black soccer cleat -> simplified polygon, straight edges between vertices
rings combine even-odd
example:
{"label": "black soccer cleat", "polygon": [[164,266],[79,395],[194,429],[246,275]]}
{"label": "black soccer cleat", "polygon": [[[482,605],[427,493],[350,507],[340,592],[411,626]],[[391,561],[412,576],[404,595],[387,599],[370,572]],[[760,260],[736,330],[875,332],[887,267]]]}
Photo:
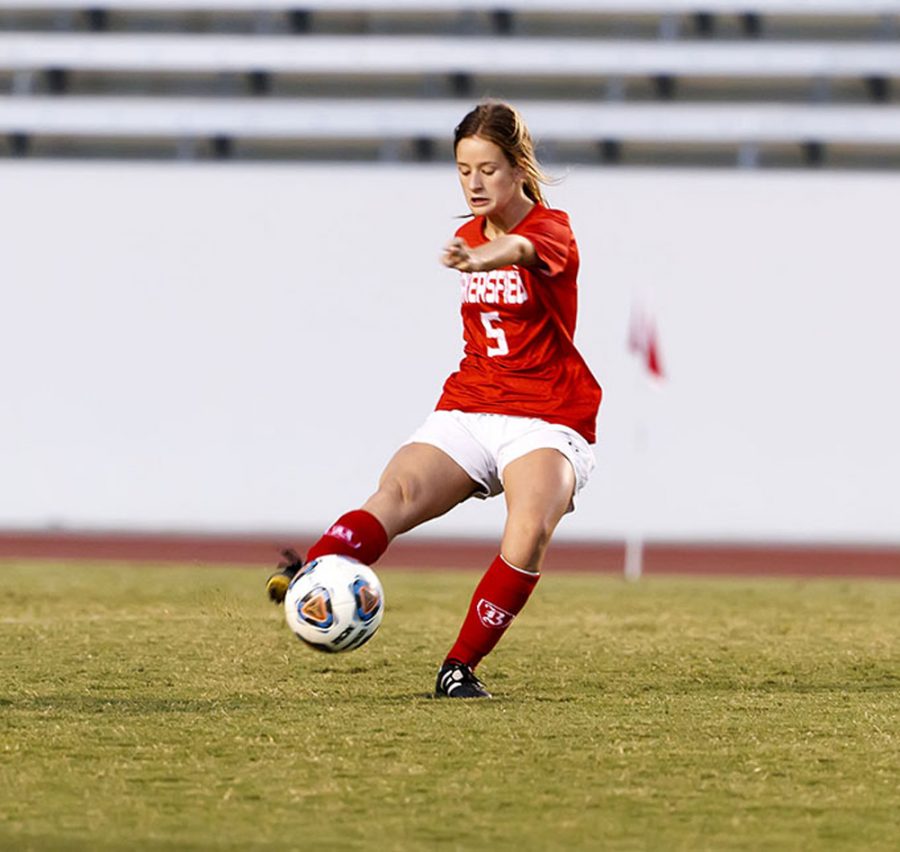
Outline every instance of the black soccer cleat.
{"label": "black soccer cleat", "polygon": [[283,560],[278,563],[277,570],[267,579],[266,588],[270,600],[277,604],[283,604],[289,584],[303,567],[304,563],[302,559],[294,550],[289,548],[281,551]]}
{"label": "black soccer cleat", "polygon": [[438,673],[435,688],[435,697],[462,698],[492,698],[491,694],[480,681],[469,666],[454,660],[448,660],[441,667]]}

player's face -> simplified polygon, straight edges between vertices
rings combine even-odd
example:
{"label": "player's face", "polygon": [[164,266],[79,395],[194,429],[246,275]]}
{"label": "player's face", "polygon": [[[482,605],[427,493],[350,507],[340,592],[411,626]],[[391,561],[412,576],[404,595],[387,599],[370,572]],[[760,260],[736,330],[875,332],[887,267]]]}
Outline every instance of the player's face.
{"label": "player's face", "polygon": [[524,174],[521,168],[511,165],[501,148],[494,143],[478,136],[472,136],[461,139],[456,148],[456,156],[459,178],[470,210],[474,215],[496,216],[501,218],[510,207],[519,205],[525,197],[523,192]]}

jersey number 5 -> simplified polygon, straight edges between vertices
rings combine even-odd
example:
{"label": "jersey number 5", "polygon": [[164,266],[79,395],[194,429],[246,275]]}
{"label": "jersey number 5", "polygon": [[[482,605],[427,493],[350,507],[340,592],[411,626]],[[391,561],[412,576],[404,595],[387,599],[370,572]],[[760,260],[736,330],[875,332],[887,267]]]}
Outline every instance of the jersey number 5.
{"label": "jersey number 5", "polygon": [[491,357],[504,355],[508,354],[509,350],[506,337],[504,330],[500,326],[499,312],[493,311],[491,312],[482,312],[480,316],[488,339],[497,341],[495,346],[488,345],[487,350],[487,355]]}

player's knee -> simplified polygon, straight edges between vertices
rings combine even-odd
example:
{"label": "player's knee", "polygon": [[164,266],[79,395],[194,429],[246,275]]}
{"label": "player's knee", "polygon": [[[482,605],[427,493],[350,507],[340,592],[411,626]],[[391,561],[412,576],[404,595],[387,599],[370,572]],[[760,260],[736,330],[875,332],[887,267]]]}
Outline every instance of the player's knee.
{"label": "player's knee", "polygon": [[423,514],[420,504],[423,499],[424,489],[414,478],[403,475],[389,475],[383,477],[376,492],[367,500],[363,508],[373,513],[381,522],[390,538],[403,533],[416,526]]}
{"label": "player's knee", "polygon": [[544,554],[552,537],[555,526],[546,519],[539,516],[525,516],[509,520],[503,537],[502,552],[505,558],[515,566],[527,570],[538,570]]}
{"label": "player's knee", "polygon": [[391,475],[383,479],[379,486],[379,493],[381,497],[389,501],[399,509],[410,510],[417,506],[422,498],[423,490],[421,483],[413,476],[405,475]]}

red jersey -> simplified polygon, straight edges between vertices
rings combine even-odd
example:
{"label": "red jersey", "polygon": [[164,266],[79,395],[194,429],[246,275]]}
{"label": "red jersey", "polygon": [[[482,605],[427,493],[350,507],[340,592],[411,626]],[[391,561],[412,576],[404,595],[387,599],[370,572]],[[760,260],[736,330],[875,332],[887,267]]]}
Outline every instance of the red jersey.
{"label": "red jersey", "polygon": [[[567,213],[536,204],[510,233],[523,236],[533,244],[539,263],[530,267],[511,266],[486,272],[461,273],[461,285],[464,355],[458,370],[448,377],[436,409],[533,417],[571,427],[592,444],[596,439],[596,420],[602,390],[573,343],[577,311],[578,251]],[[484,216],[477,216],[455,232],[472,248],[486,244]]]}

